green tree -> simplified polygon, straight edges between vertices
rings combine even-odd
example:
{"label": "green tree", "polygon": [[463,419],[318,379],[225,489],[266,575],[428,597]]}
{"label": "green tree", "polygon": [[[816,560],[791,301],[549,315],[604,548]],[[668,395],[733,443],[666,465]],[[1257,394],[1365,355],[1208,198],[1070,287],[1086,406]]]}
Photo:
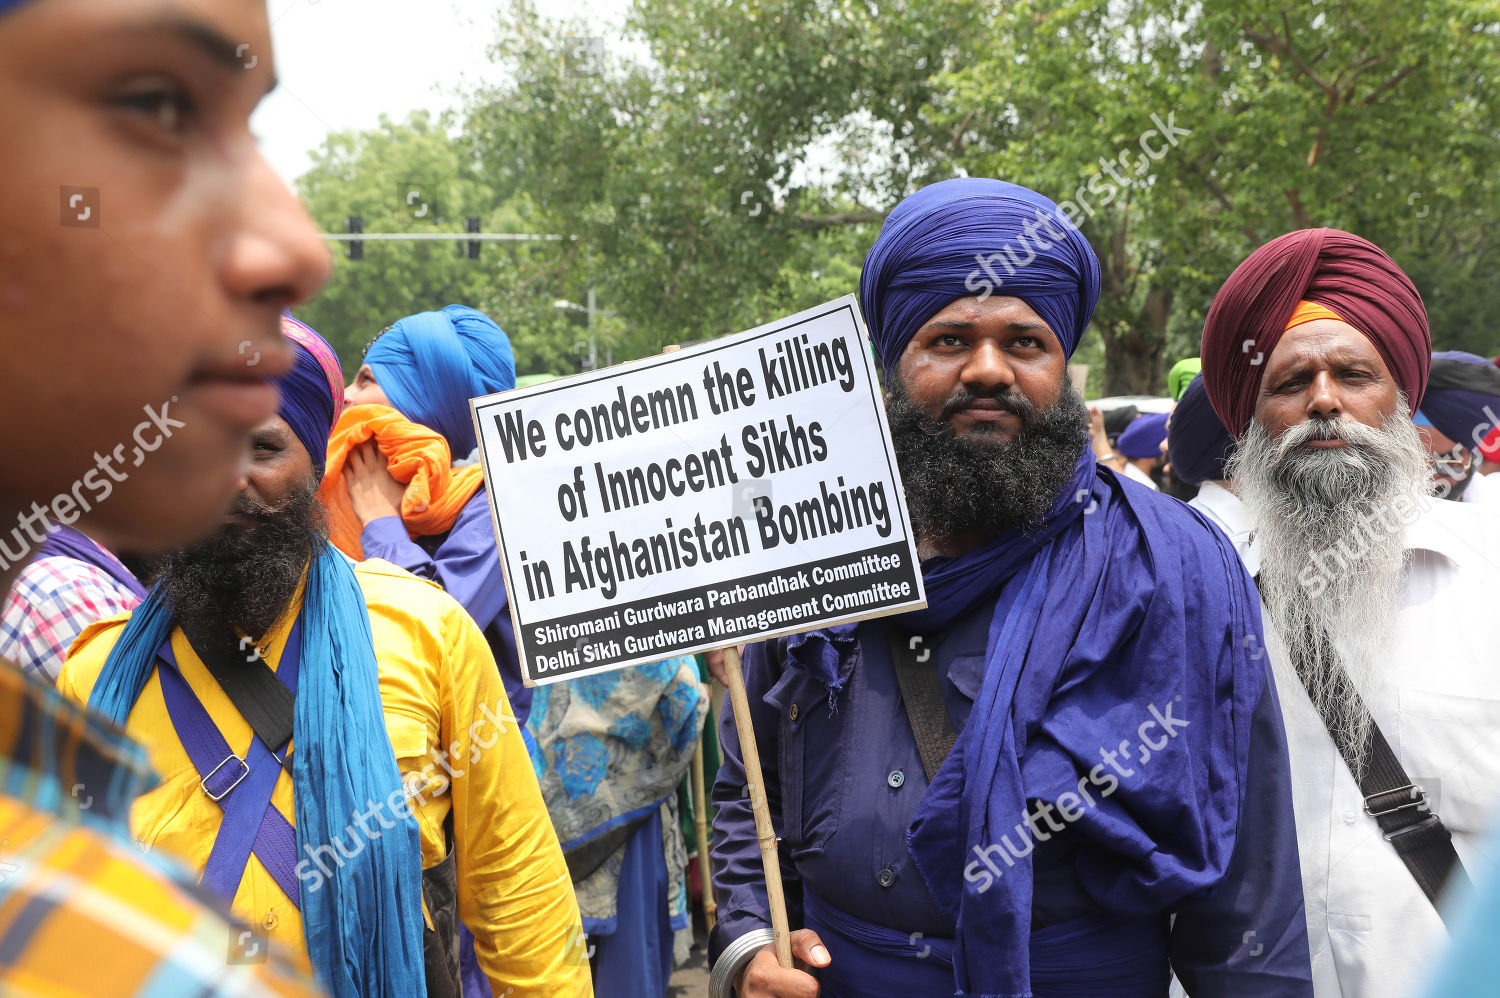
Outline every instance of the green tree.
{"label": "green tree", "polygon": [[[558,242],[484,242],[479,260],[466,259],[462,242],[365,241],[362,260],[348,260],[340,244],[335,244],[335,270],[327,289],[298,313],[336,347],[347,372],[352,372],[369,342],[382,330],[404,315],[461,302],[488,313],[510,335],[520,374],[575,371],[574,345],[581,337],[581,320],[552,306],[555,300],[579,297],[584,289],[565,269]],[[333,134],[315,154],[312,168],[298,180],[299,191],[319,225],[329,232],[345,232],[346,216],[362,216],[364,232],[463,232],[465,217],[478,216],[484,231],[543,234],[546,230],[526,197],[497,198],[457,131],[453,118],[416,113],[400,125],[383,118],[377,129]]]}
{"label": "green tree", "polygon": [[626,349],[633,354],[741,329],[855,289],[860,262],[890,204],[919,176],[887,162],[894,120],[905,124],[927,96],[926,79],[972,18],[972,4],[952,2],[939,18],[933,2],[909,13],[875,11],[862,3],[791,2],[710,4],[693,0],[640,0],[631,17],[631,33],[650,49],[646,58],[602,57],[585,45],[582,26],[553,23],[524,1],[504,12],[495,52],[509,82],[473,95],[467,130],[501,196],[527,194],[555,227],[580,236],[570,250],[628,326]]}
{"label": "green tree", "polygon": [[[926,0],[888,7],[847,0],[635,0],[624,45],[609,51],[580,24],[552,21],[529,0],[516,0],[499,15],[495,56],[507,82],[471,93],[462,122],[416,114],[408,122],[330,138],[300,185],[319,222],[332,231],[358,213],[369,231],[458,231],[465,215],[480,215],[486,229],[564,235],[561,241],[486,245],[482,262],[463,260],[455,244],[366,243],[364,262],[341,260],[330,290],[304,312],[352,359],[367,340],[397,316],[459,300],[486,309],[513,336],[521,372],[570,371],[586,335],[581,316],[552,306],[598,291],[598,348],[619,360],[741,329],[854,290],[863,256],[891,205],[921,185],[963,173],[1011,178],[1053,196],[1077,221],[1100,257],[1104,285],[1094,323],[1079,352],[1105,393],[1156,392],[1169,362],[1196,353],[1203,316],[1221,281],[1253,247],[1290,228],[1332,224],[1373,238],[1407,268],[1426,296],[1437,346],[1493,351],[1500,288],[1487,279],[1500,257],[1500,125],[1489,93],[1500,71],[1500,2],[1364,0],[1357,5],[1117,0],[1101,5],[1065,0]],[[414,186],[433,206],[419,218],[406,196]]]}
{"label": "green tree", "polygon": [[1453,0],[1276,6],[1257,0],[1202,5],[1178,0],[1118,0],[1104,5],[1048,0],[1004,4],[932,0],[877,8],[854,0],[636,0],[628,36],[645,54],[599,53],[580,25],[552,22],[522,0],[503,13],[495,52],[510,82],[473,95],[466,129],[499,195],[529,196],[549,225],[579,236],[566,252],[621,318],[631,352],[737,329],[854,288],[859,261],[890,205],[922,184],[963,172],[1007,177],[1069,202],[1102,261],[1104,292],[1083,354],[1104,360],[1106,392],[1158,391],[1167,361],[1196,352],[1201,320],[1219,282],[1255,245],[1294,227],[1332,224],[1362,233],[1389,249],[1427,292],[1438,343],[1489,348],[1500,292],[1478,278],[1495,264],[1497,123],[1487,95],[1498,73],[1496,3]]}

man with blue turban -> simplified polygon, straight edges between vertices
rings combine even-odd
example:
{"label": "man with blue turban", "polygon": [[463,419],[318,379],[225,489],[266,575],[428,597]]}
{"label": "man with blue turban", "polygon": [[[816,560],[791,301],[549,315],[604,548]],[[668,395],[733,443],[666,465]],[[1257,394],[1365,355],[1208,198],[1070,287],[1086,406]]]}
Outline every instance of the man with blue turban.
{"label": "man with blue turban", "polygon": [[1156,479],[1164,462],[1163,445],[1166,441],[1168,416],[1164,413],[1152,413],[1139,416],[1118,436],[1116,443],[1116,451],[1127,460],[1123,471],[1125,476],[1152,490],[1161,489]]}
{"label": "man with blue turban", "polygon": [[[508,337],[494,321],[476,309],[457,304],[401,318],[376,338],[366,352],[363,363],[344,393],[348,405],[375,404],[390,406],[411,421],[441,433],[455,460],[477,461],[477,442],[468,400],[515,387],[515,365]],[[383,559],[439,584],[465,607],[482,628],[501,671],[510,701],[524,729],[534,695],[522,682],[513,627],[487,496],[482,484],[464,506],[452,528],[443,535],[412,539],[400,516],[405,486],[392,477],[379,449],[372,441],[352,452],[344,474],[352,505],[363,525],[361,540],[366,557]]]}
{"label": "man with blue turban", "polygon": [[1182,481],[1198,487],[1198,492],[1188,503],[1202,513],[1231,540],[1252,576],[1259,570],[1248,513],[1235,491],[1225,469],[1235,450],[1235,442],[1215,413],[1208,398],[1202,374],[1192,377],[1172,411],[1168,427],[1168,455],[1171,464]]}
{"label": "man with blue turban", "polygon": [[854,995],[1163,998],[1173,971],[1192,996],[1310,996],[1310,971],[1283,733],[1264,662],[1254,590],[1229,542],[1191,509],[1098,466],[1087,442],[1088,412],[1064,370],[1093,313],[1101,280],[1094,252],[1049,199],[996,179],[955,179],[921,189],[892,211],[865,263],[859,295],[887,380],[887,412],[919,546],[928,604],[924,610],[752,645],[744,655],[746,681],[781,853],[796,958],[819,975],[781,968],[768,948],[770,922],[736,727],[723,724],[724,763],[715,786],[716,979],[737,981],[740,996]]}
{"label": "man with blue turban", "polygon": [[1464,351],[1433,352],[1428,386],[1420,409],[1412,417],[1431,456],[1435,490],[1446,499],[1471,503],[1492,504],[1500,501],[1500,487],[1480,473],[1482,462],[1481,446],[1500,421],[1500,369],[1487,359]]}
{"label": "man with blue turban", "polygon": [[315,332],[287,316],[282,331],[297,344],[295,367],[280,379],[281,412],[253,433],[253,457],[232,511],[216,536],[164,558],[156,584],[137,611],[94,624],[80,637],[58,683],[62,693],[115,722],[145,745],[164,782],[139,800],[132,814],[134,836],[201,872],[202,884],[270,938],[304,951],[316,975],[337,998],[401,998],[458,995],[458,919],[474,931],[479,960],[494,993],[591,994],[586,963],[576,951],[581,924],[565,864],[491,655],[478,629],[459,604],[437,587],[381,561],[354,563],[327,543],[318,493],[329,432],[342,406],[343,382],[335,354]]}

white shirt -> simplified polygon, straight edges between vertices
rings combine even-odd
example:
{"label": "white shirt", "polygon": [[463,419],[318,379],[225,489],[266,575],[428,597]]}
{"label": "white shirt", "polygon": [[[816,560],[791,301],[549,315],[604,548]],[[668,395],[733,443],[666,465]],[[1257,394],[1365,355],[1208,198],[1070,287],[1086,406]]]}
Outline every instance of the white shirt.
{"label": "white shirt", "polygon": [[1252,577],[1259,572],[1258,552],[1253,545],[1253,532],[1248,513],[1239,497],[1213,480],[1201,482],[1198,494],[1188,504],[1201,512],[1230,539]]}
{"label": "white shirt", "polygon": [[[1500,603],[1500,513],[1486,506],[1432,499],[1406,530],[1406,547],[1412,554],[1407,590],[1397,619],[1389,665],[1380,691],[1368,704],[1408,775],[1426,790],[1431,805],[1452,833],[1460,860],[1470,872],[1481,866],[1481,846],[1500,800],[1500,646],[1490,628]],[[1427,963],[1442,952],[1447,935],[1437,913],[1363,805],[1363,797],[1300,683],[1280,682],[1278,691],[1287,731],[1316,998],[1406,998],[1419,992]],[[1284,661],[1284,648],[1273,633],[1266,634],[1272,661]]]}
{"label": "white shirt", "polygon": [[1150,475],[1141,470],[1132,460],[1127,459],[1123,474],[1137,482],[1146,486],[1154,491],[1159,491],[1158,487]]}
{"label": "white shirt", "polygon": [[1500,472],[1489,476],[1476,473],[1471,479],[1460,497],[1459,501],[1464,503],[1494,506],[1500,505]]}

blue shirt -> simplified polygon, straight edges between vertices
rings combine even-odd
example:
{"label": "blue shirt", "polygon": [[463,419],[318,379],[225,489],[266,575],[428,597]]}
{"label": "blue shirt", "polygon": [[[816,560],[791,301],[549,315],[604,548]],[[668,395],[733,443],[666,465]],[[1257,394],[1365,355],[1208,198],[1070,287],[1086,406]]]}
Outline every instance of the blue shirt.
{"label": "blue shirt", "polygon": [[412,541],[400,516],[381,517],[365,525],[360,538],[366,558],[380,558],[437,584],[464,606],[482,630],[497,662],[510,704],[523,731],[531,709],[532,692],[522,681],[512,621],[486,491],[481,487],[463,508],[449,533]]}
{"label": "blue shirt", "polygon": [[[859,624],[859,651],[853,674],[831,705],[826,687],[801,670],[783,668],[774,642],[747,647],[743,667],[781,859],[792,928],[804,925],[804,895],[912,940],[912,960],[922,958],[921,940],[949,940],[956,927],[935,905],[906,848],[905,832],[928,785],[889,654],[890,621]],[[1254,713],[1244,819],[1229,872],[1217,889],[1175,909],[1146,916],[1145,938],[1158,939],[1163,981],[1167,959],[1192,996],[1311,996],[1302,893],[1282,728],[1270,680]],[[733,716],[727,711],[720,730],[725,759],[714,788],[713,880],[720,909],[711,947],[715,957],[734,937],[769,924],[759,853]],[[1033,984],[1038,986],[1037,931],[1102,914],[1074,874],[1073,856],[1095,847],[1067,828],[1035,843],[1033,917]],[[982,681],[993,602],[987,602],[943,635],[928,636],[950,718],[961,731]],[[1077,984],[1093,981],[1088,967],[1078,966]],[[1095,996],[1141,992],[1094,990]],[[1178,915],[1168,933],[1166,916]]]}

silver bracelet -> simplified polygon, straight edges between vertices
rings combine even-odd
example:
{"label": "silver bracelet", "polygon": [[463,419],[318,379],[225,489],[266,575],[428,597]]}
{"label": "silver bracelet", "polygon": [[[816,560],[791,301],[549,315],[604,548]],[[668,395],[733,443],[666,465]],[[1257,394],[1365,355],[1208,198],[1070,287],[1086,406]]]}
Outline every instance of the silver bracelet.
{"label": "silver bracelet", "polygon": [[768,927],[750,931],[732,941],[720,955],[712,969],[709,988],[709,998],[734,998],[734,984],[740,973],[759,951],[774,943],[774,931]]}

